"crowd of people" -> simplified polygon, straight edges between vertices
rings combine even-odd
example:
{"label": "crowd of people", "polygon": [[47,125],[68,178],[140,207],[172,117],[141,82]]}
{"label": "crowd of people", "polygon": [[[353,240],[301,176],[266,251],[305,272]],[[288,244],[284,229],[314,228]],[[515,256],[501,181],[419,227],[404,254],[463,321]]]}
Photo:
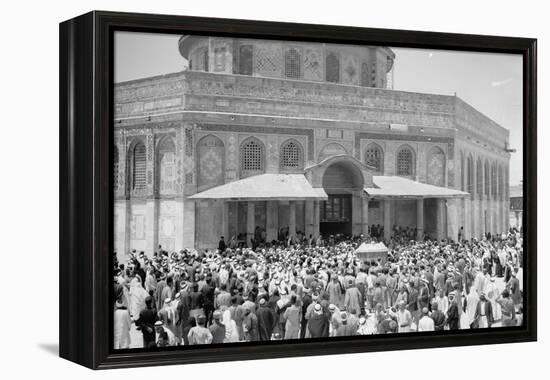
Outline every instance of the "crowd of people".
{"label": "crowd of people", "polygon": [[373,237],[306,239],[298,243],[287,240],[258,245],[254,248],[232,247],[222,238],[217,250],[167,252],[160,247],[152,256],[132,251],[125,263],[114,262],[114,349],[275,340],[449,330],[522,325],[522,235],[512,228],[508,233],[479,239],[453,241],[411,240],[413,232],[396,234],[386,244],[389,250],[386,260],[361,261],[354,252],[362,241],[378,241]]}

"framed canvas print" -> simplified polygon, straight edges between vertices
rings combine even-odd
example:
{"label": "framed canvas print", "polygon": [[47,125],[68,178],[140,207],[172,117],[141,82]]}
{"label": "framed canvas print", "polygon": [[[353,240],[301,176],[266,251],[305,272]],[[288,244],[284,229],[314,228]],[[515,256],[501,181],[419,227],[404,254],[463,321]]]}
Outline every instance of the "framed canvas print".
{"label": "framed canvas print", "polygon": [[536,341],[536,43],[533,39],[125,13],[92,12],[60,24],[60,356],[91,368],[110,368],[500,343]]}

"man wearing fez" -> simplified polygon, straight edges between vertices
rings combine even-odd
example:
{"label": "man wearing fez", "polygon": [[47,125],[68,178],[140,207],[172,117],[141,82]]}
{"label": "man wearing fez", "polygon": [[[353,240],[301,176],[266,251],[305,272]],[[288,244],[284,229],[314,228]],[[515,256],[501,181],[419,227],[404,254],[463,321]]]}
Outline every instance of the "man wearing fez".
{"label": "man wearing fez", "polygon": [[266,301],[265,297],[261,297],[258,303],[259,305],[256,314],[257,319],[258,323],[258,333],[260,341],[266,341],[270,340],[272,335],[276,320],[274,312],[268,305]]}
{"label": "man wearing fez", "polygon": [[307,327],[310,338],[329,337],[329,327],[330,323],[329,321],[330,317],[330,313],[322,307],[320,303],[315,303],[313,307],[313,312],[309,318]]}

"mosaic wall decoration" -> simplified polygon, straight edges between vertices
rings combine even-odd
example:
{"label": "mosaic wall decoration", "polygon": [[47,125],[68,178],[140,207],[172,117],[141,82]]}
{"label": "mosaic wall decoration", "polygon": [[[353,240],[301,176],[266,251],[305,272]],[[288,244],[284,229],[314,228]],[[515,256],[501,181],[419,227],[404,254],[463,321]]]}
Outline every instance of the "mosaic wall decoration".
{"label": "mosaic wall decoration", "polygon": [[337,143],[329,143],[323,147],[319,154],[318,162],[320,162],[329,157],[342,154],[347,154],[347,152],[343,146]]}
{"label": "mosaic wall decoration", "polygon": [[224,183],[223,170],[225,157],[224,146],[223,142],[217,137],[213,135],[208,135],[201,139],[198,144],[198,169],[197,178],[199,191]]}
{"label": "mosaic wall decoration", "polygon": [[304,79],[318,81],[322,80],[323,75],[321,63],[321,51],[313,49],[307,48],[304,55]]}
{"label": "mosaic wall decoration", "polygon": [[445,184],[445,156],[443,151],[438,148],[433,148],[428,156],[427,167],[427,183],[430,184],[443,187]]}
{"label": "mosaic wall decoration", "polygon": [[281,57],[282,55],[278,46],[269,44],[260,44],[255,46],[255,74],[271,77],[277,77],[281,75],[282,69],[282,61]]}
{"label": "mosaic wall decoration", "polygon": [[160,195],[173,194],[176,192],[176,158],[175,145],[171,137],[165,137],[162,141],[158,148],[159,166],[158,164],[159,174],[158,172],[159,177],[158,190]]}
{"label": "mosaic wall decoration", "polygon": [[342,83],[348,84],[359,84],[359,66],[358,61],[356,57],[352,55],[343,55]]}

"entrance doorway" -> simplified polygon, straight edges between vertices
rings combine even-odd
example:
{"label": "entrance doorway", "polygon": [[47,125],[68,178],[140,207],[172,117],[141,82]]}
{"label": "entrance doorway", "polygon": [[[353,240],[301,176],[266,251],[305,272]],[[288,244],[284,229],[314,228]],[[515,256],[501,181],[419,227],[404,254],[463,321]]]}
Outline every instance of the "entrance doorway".
{"label": "entrance doorway", "polygon": [[[355,210],[353,205],[352,196],[359,194],[363,191],[364,183],[363,176],[360,169],[355,163],[348,160],[335,162],[328,167],[323,174],[322,185],[329,198],[320,204],[319,221],[319,227],[321,235],[325,237],[332,235],[341,234],[350,236],[358,234],[362,231],[354,231],[354,218],[361,217],[361,208]],[[360,227],[362,225],[355,223]]]}
{"label": "entrance doorway", "polygon": [[338,234],[351,235],[352,231],[351,212],[352,214],[351,203],[351,194],[334,194],[328,196],[328,200],[320,203],[320,231],[321,235],[325,236]]}

